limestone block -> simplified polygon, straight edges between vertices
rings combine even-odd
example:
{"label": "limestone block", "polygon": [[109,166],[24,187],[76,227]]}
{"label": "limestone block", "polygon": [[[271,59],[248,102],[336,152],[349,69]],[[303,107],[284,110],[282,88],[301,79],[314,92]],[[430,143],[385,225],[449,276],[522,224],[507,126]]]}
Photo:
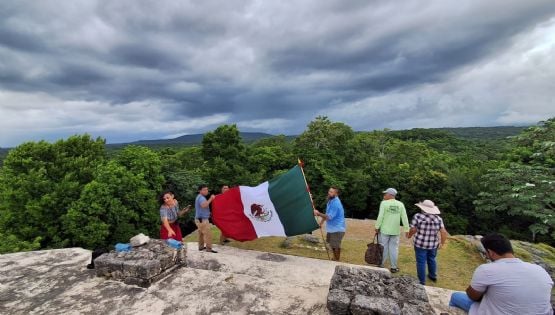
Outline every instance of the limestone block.
{"label": "limestone block", "polygon": [[[327,303],[328,310],[333,314],[345,314],[349,313],[354,314],[400,314],[404,308],[404,314],[434,314],[424,287],[415,278],[408,276],[393,277],[386,271],[378,270],[360,267],[352,267],[340,265],[336,268],[331,280]],[[349,311],[345,313],[344,306],[350,304]]]}
{"label": "limestone block", "polygon": [[350,308],[351,314],[356,315],[397,315],[401,313],[401,310],[398,305],[396,301],[390,298],[376,297],[370,297],[361,295],[357,295],[352,302]]}
{"label": "limestone block", "polygon": [[166,271],[170,272],[174,267],[183,265],[186,260],[186,249],[184,248],[177,250],[170,247],[162,240],[156,240],[154,239],[139,247],[135,247],[129,252],[111,252],[98,257],[95,261],[97,276],[103,276],[129,284],[139,285],[144,287],[149,285],[164,275]]}
{"label": "limestone block", "polygon": [[401,310],[401,315],[413,315],[417,314],[422,315],[434,315],[436,314],[432,307],[427,303],[412,304],[406,303],[405,304]]}
{"label": "limestone block", "polygon": [[348,314],[350,303],[350,296],[345,291],[337,289],[332,289],[334,290],[330,290],[327,301],[327,307],[331,315],[341,315]]}

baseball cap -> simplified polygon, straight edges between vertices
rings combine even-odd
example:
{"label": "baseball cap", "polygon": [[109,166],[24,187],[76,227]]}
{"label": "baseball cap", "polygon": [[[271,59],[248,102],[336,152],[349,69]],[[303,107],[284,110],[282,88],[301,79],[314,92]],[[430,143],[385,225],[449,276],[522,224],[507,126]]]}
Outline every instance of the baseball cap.
{"label": "baseball cap", "polygon": [[397,191],[396,189],[392,188],[388,188],[384,191],[383,192],[384,194],[388,194],[394,196],[396,196],[398,192]]}

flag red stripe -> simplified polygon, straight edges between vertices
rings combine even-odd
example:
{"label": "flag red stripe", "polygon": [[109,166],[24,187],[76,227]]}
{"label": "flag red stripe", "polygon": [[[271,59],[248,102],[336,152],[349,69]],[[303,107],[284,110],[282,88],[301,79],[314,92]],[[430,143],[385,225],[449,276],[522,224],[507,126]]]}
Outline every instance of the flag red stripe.
{"label": "flag red stripe", "polygon": [[239,187],[234,187],[223,194],[217,195],[212,204],[212,218],[215,225],[229,238],[239,241],[247,241],[256,239],[257,235],[255,230],[249,219],[245,216],[241,199],[241,195]]}

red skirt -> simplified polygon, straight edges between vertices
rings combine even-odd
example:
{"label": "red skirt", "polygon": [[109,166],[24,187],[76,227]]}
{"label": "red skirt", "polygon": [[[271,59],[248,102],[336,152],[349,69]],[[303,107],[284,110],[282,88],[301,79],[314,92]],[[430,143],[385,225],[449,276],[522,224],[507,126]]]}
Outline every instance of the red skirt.
{"label": "red skirt", "polygon": [[[182,233],[179,225],[178,222],[173,222],[175,223],[170,223],[170,227],[172,228],[175,233],[175,235],[171,237],[173,239],[178,241],[182,241]],[[160,230],[160,239],[169,239],[168,232],[162,223]]]}

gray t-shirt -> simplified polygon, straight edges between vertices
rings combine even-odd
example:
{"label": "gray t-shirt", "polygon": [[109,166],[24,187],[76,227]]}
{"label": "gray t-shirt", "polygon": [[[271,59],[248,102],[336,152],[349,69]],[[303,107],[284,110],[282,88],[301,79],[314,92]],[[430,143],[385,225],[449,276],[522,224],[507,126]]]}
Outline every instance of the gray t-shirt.
{"label": "gray t-shirt", "polygon": [[511,314],[519,315],[524,314],[552,315],[553,312],[550,300],[553,281],[547,272],[541,267],[537,265],[524,262],[517,258],[500,259],[492,263],[481,265],[475,270],[471,284],[471,287],[477,291],[485,293],[481,302],[473,304],[468,315]]}
{"label": "gray t-shirt", "polygon": [[198,219],[208,219],[210,216],[210,208],[208,207],[204,208],[200,205],[204,202],[208,200],[203,196],[204,195],[198,194],[195,201],[195,213],[196,211],[195,217]]}

